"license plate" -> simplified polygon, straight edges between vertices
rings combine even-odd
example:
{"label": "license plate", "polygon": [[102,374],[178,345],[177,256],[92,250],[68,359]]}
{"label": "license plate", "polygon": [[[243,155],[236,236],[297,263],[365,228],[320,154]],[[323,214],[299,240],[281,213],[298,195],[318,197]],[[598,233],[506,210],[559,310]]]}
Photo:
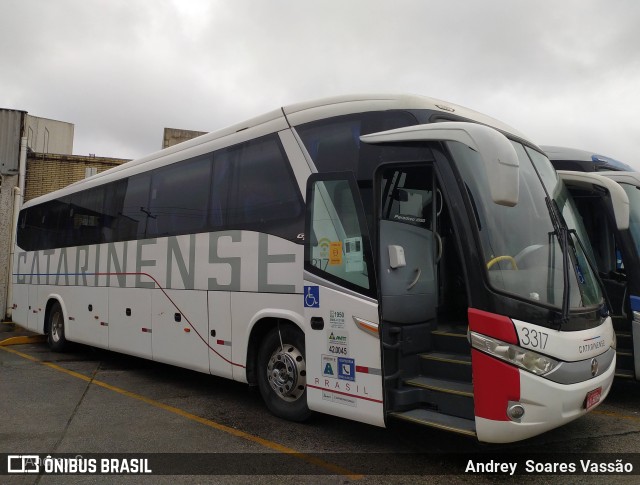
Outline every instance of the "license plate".
{"label": "license plate", "polygon": [[601,397],[602,393],[602,388],[600,387],[587,393],[585,403],[585,409],[588,410],[600,402]]}

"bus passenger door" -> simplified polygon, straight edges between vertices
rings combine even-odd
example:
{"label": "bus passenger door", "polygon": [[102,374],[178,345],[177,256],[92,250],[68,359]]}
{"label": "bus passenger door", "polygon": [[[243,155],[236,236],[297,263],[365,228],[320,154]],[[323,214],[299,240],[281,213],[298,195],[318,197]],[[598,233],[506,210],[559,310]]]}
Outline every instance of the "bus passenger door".
{"label": "bus passenger door", "polygon": [[309,409],[384,427],[383,396],[380,341],[378,335],[378,306],[371,246],[360,195],[355,179],[350,172],[313,174],[307,184],[307,212],[305,236],[305,268],[303,301],[305,313],[305,344],[308,405]]}

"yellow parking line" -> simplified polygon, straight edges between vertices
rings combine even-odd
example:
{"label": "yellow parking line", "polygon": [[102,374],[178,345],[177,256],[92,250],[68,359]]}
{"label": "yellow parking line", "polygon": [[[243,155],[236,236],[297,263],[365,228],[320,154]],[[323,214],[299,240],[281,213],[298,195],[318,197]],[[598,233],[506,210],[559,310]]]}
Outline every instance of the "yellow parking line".
{"label": "yellow parking line", "polygon": [[620,419],[626,419],[631,420],[640,421],[640,416],[636,416],[623,414],[611,411],[607,411],[599,409],[596,409],[591,411],[592,412],[590,413],[603,415]]}
{"label": "yellow parking line", "polygon": [[46,338],[44,335],[32,335],[28,336],[21,336],[11,337],[0,341],[0,347],[14,345],[26,344],[31,343],[37,343],[44,342]]}
{"label": "yellow parking line", "polygon": [[190,420],[232,435],[258,444],[275,451],[292,455],[306,462],[354,480],[362,479],[364,475],[356,474],[349,470],[280,444],[213,421],[196,415],[181,409],[149,398],[144,396],[109,384],[49,362],[40,361],[34,357],[11,348],[0,347],[0,349],[14,354],[26,359],[98,386],[145,403],[157,408],[176,414]]}

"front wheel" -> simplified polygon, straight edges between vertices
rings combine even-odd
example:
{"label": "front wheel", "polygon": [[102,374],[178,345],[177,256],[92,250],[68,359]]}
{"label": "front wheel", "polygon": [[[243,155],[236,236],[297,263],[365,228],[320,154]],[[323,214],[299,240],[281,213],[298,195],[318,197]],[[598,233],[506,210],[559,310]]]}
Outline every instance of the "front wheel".
{"label": "front wheel", "polygon": [[307,405],[306,394],[306,366],[305,357],[304,334],[294,326],[282,324],[268,332],[261,344],[258,354],[258,385],[262,396],[269,410],[277,416],[289,420],[299,422],[306,420],[311,413]]}
{"label": "front wheel", "polygon": [[68,344],[65,337],[64,320],[64,316],[60,304],[56,301],[51,308],[49,313],[47,325],[48,330],[47,339],[49,347],[54,351],[61,352],[65,350]]}

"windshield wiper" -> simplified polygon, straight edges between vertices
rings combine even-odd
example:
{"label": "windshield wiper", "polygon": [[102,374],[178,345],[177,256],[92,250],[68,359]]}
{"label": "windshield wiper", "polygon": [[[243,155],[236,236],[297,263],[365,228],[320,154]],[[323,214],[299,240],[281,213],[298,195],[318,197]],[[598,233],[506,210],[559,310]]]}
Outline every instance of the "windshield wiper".
{"label": "windshield wiper", "polygon": [[570,288],[569,253],[568,230],[561,220],[557,207],[553,201],[547,196],[545,200],[554,230],[553,232],[558,240],[562,251],[563,271],[563,294],[561,316],[558,322],[558,329],[569,320]]}

